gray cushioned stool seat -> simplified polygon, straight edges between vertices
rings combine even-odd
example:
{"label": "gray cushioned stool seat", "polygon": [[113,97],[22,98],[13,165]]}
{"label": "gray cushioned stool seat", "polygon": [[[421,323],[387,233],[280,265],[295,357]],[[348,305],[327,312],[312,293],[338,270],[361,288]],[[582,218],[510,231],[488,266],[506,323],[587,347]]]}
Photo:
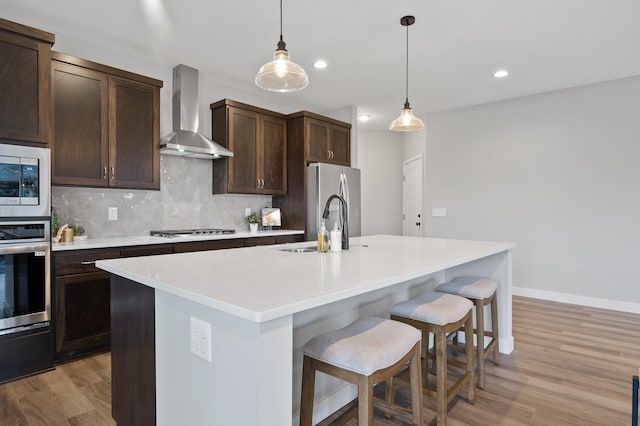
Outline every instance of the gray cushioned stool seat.
{"label": "gray cushioned stool seat", "polygon": [[371,317],[358,320],[341,329],[314,337],[306,343],[302,350],[305,355],[332,365],[364,375],[370,375],[374,372],[393,365],[406,355],[421,338],[421,332],[412,326],[387,319]]}
{"label": "gray cushioned stool seat", "polygon": [[485,299],[491,296],[497,289],[497,283],[494,281],[486,278],[469,276],[460,276],[462,277],[457,277],[446,283],[439,285],[436,289],[436,291],[450,294],[453,294],[472,299]]}
{"label": "gray cushioned stool seat", "polygon": [[462,319],[473,307],[472,302],[462,297],[444,293],[432,292],[428,292],[404,302],[394,305],[390,310],[390,314],[428,323],[438,325],[443,325],[456,322]]}

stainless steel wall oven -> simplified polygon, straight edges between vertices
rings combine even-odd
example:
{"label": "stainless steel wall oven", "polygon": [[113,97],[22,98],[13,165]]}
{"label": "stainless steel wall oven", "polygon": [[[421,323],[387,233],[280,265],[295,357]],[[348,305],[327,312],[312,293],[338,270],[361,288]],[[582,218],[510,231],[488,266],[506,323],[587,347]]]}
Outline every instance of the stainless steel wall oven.
{"label": "stainless steel wall oven", "polygon": [[50,289],[50,264],[49,221],[13,222],[1,221],[0,226],[0,335],[29,328],[48,325],[51,316]]}

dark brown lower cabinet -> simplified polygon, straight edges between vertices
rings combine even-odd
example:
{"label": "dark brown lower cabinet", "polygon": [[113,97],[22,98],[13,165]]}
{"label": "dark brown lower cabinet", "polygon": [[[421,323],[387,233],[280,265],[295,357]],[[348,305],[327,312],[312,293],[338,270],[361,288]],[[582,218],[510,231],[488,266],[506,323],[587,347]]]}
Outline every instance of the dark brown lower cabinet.
{"label": "dark brown lower cabinet", "polygon": [[80,355],[108,349],[110,344],[110,294],[109,274],[105,272],[92,272],[94,273],[79,274],[60,277],[55,279],[56,333],[56,360],[61,361]]}
{"label": "dark brown lower cabinet", "polygon": [[[51,349],[51,332],[49,327],[44,327],[39,331],[28,331],[12,333],[4,335],[0,335],[0,384],[6,382],[49,370],[54,369],[53,356]],[[0,407],[0,413],[4,412]],[[4,420],[1,414],[0,420]]]}
{"label": "dark brown lower cabinet", "polygon": [[246,238],[241,238],[173,243],[103,249],[63,251],[54,253],[53,304],[55,354],[54,358],[56,362],[65,362],[86,355],[108,350],[112,347],[110,314],[113,310],[113,302],[110,295],[110,281],[108,273],[95,267],[95,260],[106,259],[224,249],[270,244],[279,244],[291,242],[302,241],[303,234]]}

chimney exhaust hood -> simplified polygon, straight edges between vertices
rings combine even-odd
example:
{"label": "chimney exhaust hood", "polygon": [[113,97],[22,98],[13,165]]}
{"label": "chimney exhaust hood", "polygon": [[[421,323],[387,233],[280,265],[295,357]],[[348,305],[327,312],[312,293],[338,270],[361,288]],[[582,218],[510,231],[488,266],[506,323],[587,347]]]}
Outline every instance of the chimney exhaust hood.
{"label": "chimney exhaust hood", "polygon": [[172,106],[173,132],[160,139],[160,150],[161,154],[181,156],[190,158],[213,159],[224,157],[233,157],[233,153],[205,136],[198,132],[198,70],[181,64],[173,68],[173,97]]}

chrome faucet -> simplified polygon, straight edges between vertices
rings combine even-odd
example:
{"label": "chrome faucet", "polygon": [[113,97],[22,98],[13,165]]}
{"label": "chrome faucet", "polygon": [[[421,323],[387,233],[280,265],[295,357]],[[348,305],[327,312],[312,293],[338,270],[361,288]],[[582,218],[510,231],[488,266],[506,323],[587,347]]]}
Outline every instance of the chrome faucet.
{"label": "chrome faucet", "polygon": [[334,199],[338,199],[341,205],[341,213],[342,221],[341,225],[342,233],[341,237],[342,245],[342,250],[348,250],[349,248],[348,216],[348,209],[347,204],[344,198],[336,194],[332,194],[328,199],[325,205],[324,211],[322,217],[326,220],[329,215],[329,207],[331,203]]}

